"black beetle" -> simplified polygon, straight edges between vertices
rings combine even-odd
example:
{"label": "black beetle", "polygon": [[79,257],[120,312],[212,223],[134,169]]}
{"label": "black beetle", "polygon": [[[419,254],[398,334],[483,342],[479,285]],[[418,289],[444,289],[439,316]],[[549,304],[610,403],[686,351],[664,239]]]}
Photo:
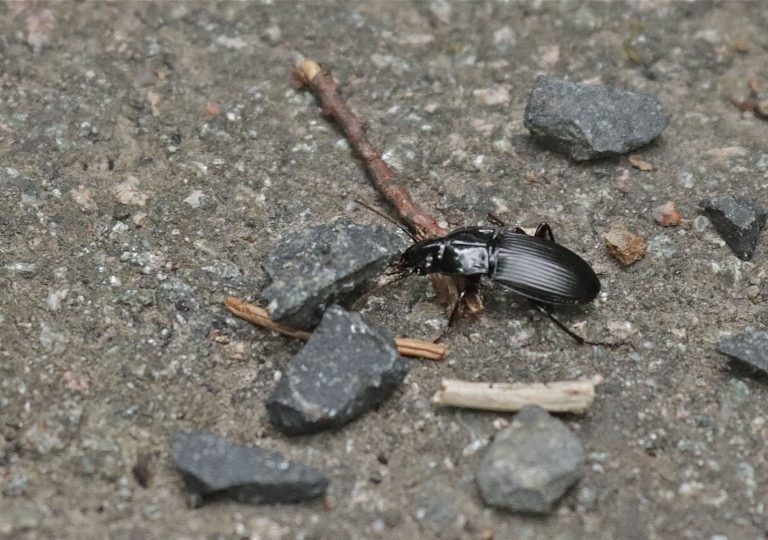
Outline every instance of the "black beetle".
{"label": "black beetle", "polygon": [[593,301],[600,292],[600,281],[590,265],[579,256],[556,242],[549,225],[542,222],[532,237],[522,230],[480,226],[458,228],[442,238],[421,240],[407,249],[395,264],[395,272],[407,274],[414,273],[421,275],[432,273],[440,273],[453,276],[487,276],[517,293],[539,303],[556,305],[583,304]]}
{"label": "black beetle", "polygon": [[589,303],[597,297],[601,289],[600,281],[591,266],[578,255],[556,242],[550,226],[541,222],[534,235],[529,235],[520,228],[488,227],[479,226],[459,228],[440,238],[422,240],[409,247],[393,265],[394,273],[404,275],[438,273],[465,278],[462,291],[450,317],[448,326],[438,340],[442,339],[460,315],[462,301],[466,294],[476,291],[482,276],[486,276],[530,300],[535,307],[579,343],[613,347],[618,347],[627,344],[586,340],[573,332],[549,313],[544,305],[572,305]]}

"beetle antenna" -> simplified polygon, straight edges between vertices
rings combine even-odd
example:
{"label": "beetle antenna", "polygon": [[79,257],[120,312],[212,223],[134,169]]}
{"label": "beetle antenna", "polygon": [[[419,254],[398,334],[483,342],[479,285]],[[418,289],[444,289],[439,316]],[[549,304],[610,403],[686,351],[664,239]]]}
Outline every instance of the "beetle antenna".
{"label": "beetle antenna", "polygon": [[489,212],[487,215],[487,219],[492,225],[500,227],[506,227],[506,223],[493,213]]}
{"label": "beetle antenna", "polygon": [[388,216],[365,203],[357,199],[353,199],[353,202],[376,214],[382,218],[396,226],[402,230],[406,234],[410,237],[412,241],[417,242],[418,240],[411,230],[394,220]]}
{"label": "beetle antenna", "polygon": [[615,343],[598,341],[593,341],[587,340],[569,329],[560,321],[553,316],[544,306],[537,302],[531,300],[531,304],[540,312],[548,317],[551,321],[572,338],[580,345],[589,345],[602,346],[610,348],[618,348],[624,346],[631,346],[634,350],[634,345],[628,341],[623,341]]}

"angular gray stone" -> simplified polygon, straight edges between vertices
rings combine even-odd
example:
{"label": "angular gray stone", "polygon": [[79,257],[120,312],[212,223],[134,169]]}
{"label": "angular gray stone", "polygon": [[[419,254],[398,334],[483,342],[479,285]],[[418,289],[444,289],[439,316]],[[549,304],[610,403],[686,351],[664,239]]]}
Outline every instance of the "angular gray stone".
{"label": "angular gray stone", "polygon": [[482,496],[488,504],[523,513],[547,513],[552,510],[552,506],[582,475],[582,466],[585,461],[585,455],[582,445],[562,421],[551,416],[539,406],[531,405],[523,408],[514,418],[511,425],[497,435],[485,456],[477,474],[477,480]]}
{"label": "angular gray stone", "polygon": [[262,296],[268,303],[267,308],[272,319],[283,324],[310,331],[318,324],[326,307],[334,303],[343,303],[352,299],[365,282],[382,273],[394,257],[403,251],[406,243],[391,230],[377,225],[358,225],[345,218],[340,218],[331,224],[312,227],[296,235],[282,239],[264,263],[264,268],[274,282],[262,292]]}
{"label": "angular gray stone", "polygon": [[670,118],[662,112],[658,100],[648,95],[596,85],[570,82],[553,76],[539,76],[536,80],[525,110],[524,125],[538,142],[577,161],[604,158],[623,154],[648,143],[660,135],[667,125]]}
{"label": "angular gray stone", "polygon": [[243,503],[256,504],[288,503],[314,498],[324,494],[330,481],[318,470],[287,459],[277,453],[258,448],[246,447],[234,444],[226,439],[208,431],[194,431],[186,433],[175,433],[171,439],[171,457],[183,476],[186,487],[192,497],[198,499],[207,495],[220,494]]}
{"label": "angular gray stone", "polygon": [[730,356],[748,364],[768,374],[768,332],[762,331],[754,331],[752,332],[744,332],[726,339],[720,342],[717,347],[718,352]]}
{"label": "angular gray stone", "polygon": [[757,246],[761,230],[765,228],[766,222],[766,211],[756,200],[730,196],[722,196],[702,201],[698,203],[717,231],[736,256],[743,260],[750,260],[753,256]]}
{"label": "angular gray stone", "polygon": [[358,314],[348,313],[338,306],[331,306],[326,311],[320,324],[315,330],[304,348],[289,362],[277,387],[266,403],[267,412],[272,423],[288,435],[305,434],[343,426],[383,401],[398,387],[408,373],[408,362],[398,354],[393,338],[386,330],[369,327]]}

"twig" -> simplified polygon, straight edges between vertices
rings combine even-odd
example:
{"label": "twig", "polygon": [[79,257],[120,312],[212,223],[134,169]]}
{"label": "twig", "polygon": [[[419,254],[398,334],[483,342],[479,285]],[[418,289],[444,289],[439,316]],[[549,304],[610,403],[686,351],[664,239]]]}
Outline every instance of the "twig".
{"label": "twig", "polygon": [[337,91],[337,86],[329,70],[325,69],[313,61],[303,61],[295,75],[297,81],[309,87],[321,103],[323,112],[331,117],[339,124],[351,146],[358,152],[371,176],[372,182],[376,190],[395,208],[402,219],[420,237],[442,237],[448,232],[440,226],[435,219],[414,203],[406,189],[398,181],[394,172],[390,169],[367,139],[363,122],[357,118]]}
{"label": "twig", "polygon": [[[271,320],[267,311],[257,306],[233,297],[227,297],[224,302],[225,306],[236,316],[270,330],[276,331],[285,335],[305,340],[310,339],[311,333],[280,324]],[[445,347],[433,343],[407,338],[395,338],[398,353],[404,356],[419,357],[431,360],[441,360],[446,352]]]}
{"label": "twig", "polygon": [[[368,140],[366,136],[364,123],[358,119],[337,91],[337,86],[329,70],[324,68],[316,62],[307,60],[301,63],[298,70],[293,74],[298,87],[307,86],[320,101],[323,112],[331,117],[342,129],[352,148],[360,155],[369,174],[374,188],[394,207],[402,221],[420,238],[445,236],[447,231],[438,224],[436,219],[427,213],[412,200],[408,192]],[[438,302],[443,305],[453,306],[459,298],[462,284],[450,277],[440,274],[431,274],[432,280]],[[484,305],[478,294],[464,295],[463,307],[467,313],[480,313]]]}
{"label": "twig", "polygon": [[480,383],[457,380],[443,379],[441,387],[432,398],[432,403],[477,409],[511,412],[519,410],[526,405],[535,404],[551,412],[564,412],[583,413],[589,408],[595,396],[595,385],[602,381],[602,377],[598,376],[591,379],[524,384],[520,383]]}

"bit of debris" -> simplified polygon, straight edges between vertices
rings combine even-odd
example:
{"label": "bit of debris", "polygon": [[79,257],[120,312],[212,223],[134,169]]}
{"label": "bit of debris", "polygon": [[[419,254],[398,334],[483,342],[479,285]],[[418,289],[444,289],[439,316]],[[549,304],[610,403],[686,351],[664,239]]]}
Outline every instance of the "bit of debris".
{"label": "bit of debris", "polygon": [[670,227],[679,225],[681,221],[681,217],[676,208],[674,202],[670,201],[658,207],[653,210],[652,216],[656,223],[664,227]]}
{"label": "bit of debris", "polygon": [[320,321],[325,307],[333,303],[343,303],[356,297],[360,289],[371,279],[380,275],[394,257],[404,250],[404,241],[390,229],[375,225],[359,225],[346,218],[341,218],[329,225],[322,225],[306,229],[295,235],[282,238],[263,266],[274,282],[260,294],[268,303],[267,308],[273,321],[304,330],[310,330]]}
{"label": "bit of debris", "polygon": [[749,52],[750,46],[749,47],[749,42],[745,39],[739,39],[733,43],[734,48],[737,52],[741,53],[745,53]]}
{"label": "bit of debris", "polygon": [[[267,311],[259,307],[233,297],[227,297],[224,302],[225,306],[236,316],[270,330],[293,337],[306,340],[310,337],[311,333],[276,323],[270,319]],[[446,352],[446,347],[430,342],[407,338],[395,338],[398,353],[403,356],[418,357],[430,360],[442,360]]]}
{"label": "bit of debris", "polygon": [[130,205],[144,206],[149,197],[149,193],[138,191],[139,179],[133,176],[129,176],[125,181],[113,187],[112,192],[118,203]]}
{"label": "bit of debris", "polygon": [[292,435],[310,433],[343,426],[382,402],[398,387],[408,372],[408,362],[398,354],[391,337],[385,330],[370,328],[358,314],[349,313],[337,306],[331,306],[326,311],[321,322],[304,347],[287,365],[280,381],[266,404],[270,421],[284,432]]}
{"label": "bit of debris", "polygon": [[35,55],[39,55],[45,46],[50,43],[50,35],[54,25],[55,19],[54,12],[49,9],[44,9],[37,13],[26,18],[26,25],[25,40],[32,50]]}
{"label": "bit of debris", "polygon": [[62,377],[62,381],[67,389],[74,392],[79,392],[84,394],[88,394],[91,382],[90,377],[86,374],[80,374],[70,371],[66,371]]}
{"label": "bit of debris", "polygon": [[203,497],[214,494],[220,494],[246,504],[267,504],[296,502],[317,497],[324,494],[330,481],[318,470],[285,458],[280,454],[259,448],[253,448],[237,445],[222,437],[207,431],[194,431],[187,433],[175,433],[171,439],[171,456],[176,466],[181,472],[193,506],[201,506]]}
{"label": "bit of debris", "polygon": [[728,195],[701,201],[699,205],[721,237],[739,258],[743,260],[750,260],[755,252],[761,231],[766,227],[766,210],[754,199],[735,197]]}
{"label": "bit of debris", "polygon": [[526,384],[520,383],[483,383],[446,379],[442,380],[440,389],[433,395],[432,402],[436,404],[485,410],[504,411],[512,412],[521,410],[525,406],[535,404],[550,412],[561,412],[584,413],[592,404],[595,394],[595,385],[602,381],[602,376],[591,379]]}
{"label": "bit of debris", "polygon": [[736,146],[732,146],[728,147],[718,148],[713,148],[706,151],[705,155],[713,157],[717,159],[724,159],[735,156],[745,156],[749,153],[747,149],[742,147]]}
{"label": "bit of debris", "polygon": [[529,405],[522,409],[514,418],[510,427],[498,432],[483,460],[477,475],[477,480],[482,497],[488,504],[505,508],[516,512],[545,514],[550,512],[554,503],[582,476],[582,467],[586,458],[582,445],[562,421],[551,416],[543,409],[535,405]]}
{"label": "bit of debris", "polygon": [[149,91],[147,95],[147,98],[150,103],[151,107],[152,115],[155,117],[159,117],[160,113],[157,107],[158,104],[161,100],[161,96],[155,92]]}
{"label": "bit of debris", "polygon": [[768,373],[768,332],[762,331],[750,331],[741,333],[720,342],[717,347],[718,352],[739,360],[765,373]]}
{"label": "bit of debris", "polygon": [[203,117],[207,119],[211,119],[217,117],[220,113],[220,108],[218,104],[214,102],[208,102],[206,108],[203,113]]}
{"label": "bit of debris", "polygon": [[231,339],[227,336],[221,335],[218,330],[215,329],[210,331],[207,337],[208,340],[217,343],[226,345],[230,343]]}
{"label": "bit of debris", "polygon": [[753,112],[756,117],[764,119],[768,119],[768,87],[764,87],[761,81],[751,76],[748,81],[750,92],[746,98],[742,99],[732,95],[729,98],[730,102],[743,111]]}
{"label": "bit of debris", "polygon": [[634,154],[629,156],[628,160],[631,165],[635,168],[642,171],[652,171],[653,167],[639,155]]}
{"label": "bit of debris", "polygon": [[137,458],[135,463],[131,470],[134,476],[134,477],[141,487],[146,488],[150,487],[154,478],[154,468],[155,456],[152,454],[140,454]]}
{"label": "bit of debris", "polygon": [[602,158],[623,154],[648,143],[660,135],[669,122],[669,117],[662,112],[658,100],[652,96],[590,84],[569,82],[552,76],[538,76],[525,111],[524,125],[539,142],[578,161]]}
{"label": "bit of debris", "polygon": [[624,225],[614,225],[609,232],[604,235],[606,243],[606,248],[609,254],[626,266],[628,266],[640,260],[645,256],[647,247],[646,243],[643,238],[628,231]]}
{"label": "bit of debris", "polygon": [[479,103],[486,106],[492,106],[504,104],[510,101],[509,91],[503,87],[495,87],[497,88],[479,89],[473,91],[474,96]]}

